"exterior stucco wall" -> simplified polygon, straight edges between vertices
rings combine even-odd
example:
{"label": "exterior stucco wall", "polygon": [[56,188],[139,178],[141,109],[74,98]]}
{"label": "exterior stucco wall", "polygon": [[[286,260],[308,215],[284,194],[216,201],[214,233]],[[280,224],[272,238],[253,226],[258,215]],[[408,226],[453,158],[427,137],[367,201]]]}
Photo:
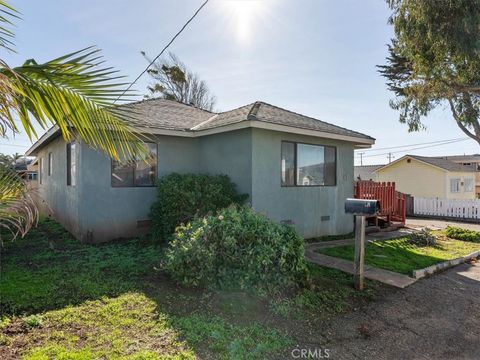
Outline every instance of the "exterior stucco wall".
{"label": "exterior stucco wall", "polygon": [[[446,180],[446,191],[448,199],[476,199],[475,186],[475,172],[448,172]],[[460,179],[460,192],[451,192],[450,185],[450,179],[454,179],[452,178]],[[474,185],[472,191],[466,191],[465,183],[465,179],[472,179]]]}
{"label": "exterior stucco wall", "polygon": [[[156,187],[111,187],[111,160],[106,156],[86,146],[82,146],[82,160],[79,179],[85,192],[80,201],[81,239],[90,242],[102,242],[117,238],[123,238],[135,236],[144,232],[147,228],[139,227],[137,222],[149,219],[150,208],[156,198]],[[228,174],[237,185],[240,192],[250,194],[251,184],[251,137],[249,131],[241,130],[233,133],[219,134],[201,138],[191,138],[164,136],[157,136],[157,173],[160,178],[173,172],[182,173],[195,173]]]}
{"label": "exterior stucco wall", "polygon": [[[308,238],[322,235],[348,233],[353,229],[353,217],[344,213],[344,200],[353,195],[353,147],[350,143],[258,129],[244,129],[197,138],[162,136],[156,137],[158,159],[157,172],[160,177],[173,172],[192,173],[227,174],[238,187],[238,191],[249,195],[249,201],[255,210],[263,212],[275,221],[291,220],[303,236]],[[49,180],[45,175],[40,190],[54,211],[54,217],[80,240],[91,242],[102,242],[118,238],[126,238],[141,234],[147,229],[139,226],[138,221],[148,220],[150,208],[156,197],[156,189],[152,187],[136,187],[120,188],[111,186],[111,160],[105,155],[83,144],[77,144],[77,186],[66,187],[66,143],[59,138],[41,150],[39,156],[46,158],[49,151],[54,151],[54,173]],[[332,145],[337,147],[337,186],[317,187],[281,188],[280,183],[280,149],[282,140],[286,140],[323,145]]]}
{"label": "exterior stucco wall", "polygon": [[[79,179],[85,192],[80,201],[81,239],[90,242],[102,242],[117,238],[125,238],[135,236],[145,232],[147,228],[139,225],[137,221],[148,220],[151,206],[156,197],[156,187],[111,187],[111,161],[109,157],[84,145],[82,149],[82,160]],[[198,139],[164,136],[160,136],[155,139],[157,143],[157,173],[159,177],[174,172],[182,173],[197,172],[199,168]]]}
{"label": "exterior stucco wall", "polygon": [[475,199],[475,189],[470,192],[465,192],[462,185],[459,193],[452,193],[450,190],[450,178],[460,178],[462,182],[466,178],[475,178],[475,173],[471,172],[449,172],[424,163],[416,160],[405,158],[386,168],[377,171],[378,176],[377,181],[392,181],[396,183],[396,189],[401,192],[417,197],[430,198],[457,199]]}
{"label": "exterior stucco wall", "polygon": [[199,138],[200,142],[199,152],[200,154],[201,173],[208,173],[213,175],[220,174],[227,174],[230,178],[237,186],[237,190],[241,193],[250,195],[247,202],[251,201],[252,187],[252,129],[244,129],[235,131],[207,136]]}
{"label": "exterior stucco wall", "polygon": [[[61,138],[57,138],[41,149],[37,155],[39,159],[43,159],[44,164],[43,167],[44,171],[40,174],[39,168],[39,175],[42,181],[38,181],[37,189],[34,195],[41,214],[54,217],[58,221],[70,232],[78,238],[80,234],[79,209],[79,204],[78,200],[80,192],[80,186],[67,186],[67,173],[66,142]],[[52,174],[48,176],[48,154],[52,152],[53,158]],[[77,162],[80,162],[80,155],[77,150]]]}
{"label": "exterior stucco wall", "polygon": [[433,198],[435,197],[442,198],[446,197],[446,189],[445,177],[446,171],[437,168],[423,163],[413,159],[409,162],[405,158],[392,165],[383,169],[378,170],[378,181],[388,181],[396,183],[396,189],[401,192],[419,197]]}
{"label": "exterior stucco wall", "polygon": [[[306,238],[310,238],[325,235],[350,233],[353,229],[353,216],[344,213],[345,199],[353,196],[353,145],[345,142],[280,132],[276,132],[253,128],[252,147],[252,206],[257,211],[263,212],[275,221],[292,220],[299,232]],[[309,187],[281,187],[281,144],[282,140],[322,145],[331,145],[337,147],[337,186]]]}

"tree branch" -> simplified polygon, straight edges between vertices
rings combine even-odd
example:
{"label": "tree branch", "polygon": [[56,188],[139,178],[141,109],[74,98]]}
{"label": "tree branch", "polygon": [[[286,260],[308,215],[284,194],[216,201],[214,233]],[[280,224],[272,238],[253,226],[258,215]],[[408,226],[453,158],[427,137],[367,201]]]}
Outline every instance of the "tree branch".
{"label": "tree branch", "polygon": [[480,144],[480,138],[468,130],[466,126],[464,125],[459,117],[457,112],[451,99],[448,99],[453,116],[456,122],[459,127],[466,135],[474,140],[478,143]]}

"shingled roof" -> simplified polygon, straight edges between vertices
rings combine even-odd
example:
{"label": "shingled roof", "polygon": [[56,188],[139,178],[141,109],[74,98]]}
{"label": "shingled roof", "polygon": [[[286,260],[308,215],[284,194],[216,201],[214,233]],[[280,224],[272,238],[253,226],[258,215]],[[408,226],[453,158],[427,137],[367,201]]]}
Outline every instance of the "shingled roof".
{"label": "shingled roof", "polygon": [[475,171],[475,166],[466,166],[443,158],[435,157],[429,157],[413,155],[406,155],[397,160],[380,168],[375,170],[375,172],[394,164],[400,161],[405,158],[410,158],[432,165],[447,171],[456,172],[471,172]]}
{"label": "shingled roof", "polygon": [[207,111],[188,105],[164,99],[151,99],[125,105],[136,110],[137,114],[136,119],[132,122],[135,126],[148,128],[184,131],[199,131],[212,129],[247,121],[257,121],[309,130],[373,140],[370,136],[325,122],[314,118],[303,115],[260,101],[221,113],[215,113]]}
{"label": "shingled roof", "polygon": [[[156,98],[120,105],[124,107],[135,111],[130,120],[130,125],[140,132],[154,133],[177,136],[197,136],[208,135],[214,132],[229,131],[245,127],[257,127],[279,131],[292,132],[314,136],[338,139],[355,143],[364,147],[373,144],[375,139],[367,135],[284,109],[260,101],[225,112],[215,113],[174,101]],[[53,127],[40,138],[26,153],[31,154],[44,144],[59,134],[59,127]]]}

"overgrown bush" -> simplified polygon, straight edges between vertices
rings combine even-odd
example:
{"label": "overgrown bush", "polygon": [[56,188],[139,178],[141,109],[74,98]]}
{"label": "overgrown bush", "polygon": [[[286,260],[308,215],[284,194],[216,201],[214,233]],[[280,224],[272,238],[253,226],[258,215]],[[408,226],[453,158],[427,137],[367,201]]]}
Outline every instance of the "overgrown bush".
{"label": "overgrown bush", "polygon": [[265,216],[254,212],[249,206],[231,206],[221,210],[215,215],[209,215],[202,218],[197,218],[188,224],[177,229],[166,254],[165,268],[175,280],[184,285],[195,286],[213,286],[221,288],[253,289],[264,293],[295,285],[304,285],[307,278],[307,270],[304,254],[304,241],[291,226],[278,224],[270,220]]}
{"label": "overgrown bush", "polygon": [[166,241],[170,238],[176,227],[191,220],[196,216],[202,216],[235,203],[239,204],[245,201],[248,195],[240,195],[236,190],[236,185],[225,175],[180,174],[173,173],[159,179],[157,186],[157,200],[153,205],[151,209],[152,227],[152,234],[154,238]]}
{"label": "overgrown bush", "polygon": [[456,227],[448,226],[446,230],[446,236],[450,238],[465,241],[471,242],[480,243],[480,232],[460,228]]}
{"label": "overgrown bush", "polygon": [[437,244],[437,240],[436,235],[432,234],[431,229],[427,228],[425,228],[421,230],[412,234],[410,238],[410,243],[414,244],[414,245],[423,247],[428,246],[434,246]]}

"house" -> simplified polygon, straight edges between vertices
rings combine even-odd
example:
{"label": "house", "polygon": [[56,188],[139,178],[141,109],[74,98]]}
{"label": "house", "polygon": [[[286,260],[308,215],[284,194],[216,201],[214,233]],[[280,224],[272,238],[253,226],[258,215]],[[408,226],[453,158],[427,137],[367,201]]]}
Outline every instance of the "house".
{"label": "house", "polygon": [[363,165],[359,166],[355,166],[354,169],[354,176],[355,180],[364,180],[369,181],[367,180],[377,181],[377,174],[375,171],[380,168],[384,166],[385,165]]}
{"label": "house", "polygon": [[148,163],[126,164],[119,163],[79,141],[66,143],[54,126],[28,150],[27,154],[37,156],[39,163],[39,193],[44,201],[43,212],[49,212],[76,237],[82,241],[99,242],[121,237],[130,237],[139,234],[149,223],[149,210],[156,198],[155,179],[170,173],[194,173],[227,174],[238,187],[239,192],[249,194],[249,201],[255,210],[263,212],[275,221],[292,222],[304,237],[309,238],[322,235],[352,232],[352,217],[344,212],[344,201],[353,194],[354,148],[371,147],[375,140],[369,136],[261,102],[256,102],[227,112],[213,113],[169,100],[151,99],[126,105],[137,111],[136,119],[132,123],[138,132],[149,134],[153,139],[148,145],[153,160]]}
{"label": "house", "polygon": [[406,155],[401,158],[375,170],[377,177],[377,181],[386,182],[395,182],[397,191],[409,194],[415,197],[451,199],[475,199],[475,169],[471,166],[467,166],[445,159],[437,157],[430,157],[411,155]]}
{"label": "house", "polygon": [[474,154],[470,155],[462,155],[446,156],[442,156],[441,158],[455,162],[466,166],[470,166],[476,170],[475,177],[475,189],[476,197],[480,199],[480,154]]}

